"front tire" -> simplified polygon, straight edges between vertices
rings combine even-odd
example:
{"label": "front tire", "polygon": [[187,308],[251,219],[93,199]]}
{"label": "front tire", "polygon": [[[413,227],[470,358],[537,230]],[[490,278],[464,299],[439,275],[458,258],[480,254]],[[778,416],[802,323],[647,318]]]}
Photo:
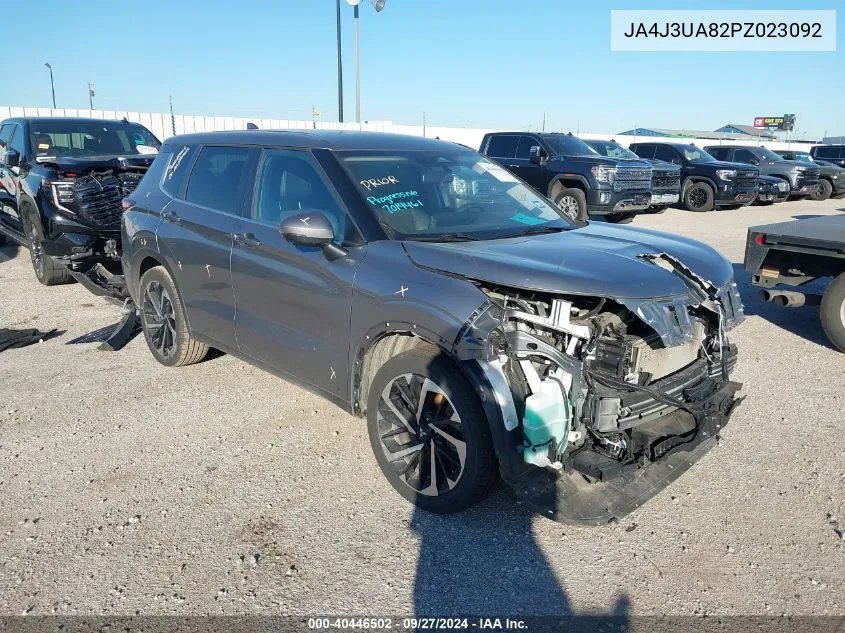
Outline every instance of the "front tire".
{"label": "front tire", "polygon": [[205,357],[209,349],[207,345],[191,338],[187,325],[184,308],[172,278],[164,267],[156,266],[145,272],[140,281],[141,304],[140,308],[142,329],[149,348],[154,357],[163,365],[171,367],[185,366],[199,362]]}
{"label": "front tire", "polygon": [[554,203],[564,216],[573,221],[583,222],[588,219],[586,197],[584,191],[576,188],[564,188],[555,195],[553,201]]}
{"label": "front tire", "polygon": [[828,338],[840,351],[845,352],[845,272],[836,277],[826,290],[822,298],[820,310],[820,315],[823,328]]}
{"label": "front tire", "polygon": [[396,356],[388,361],[377,373],[370,388],[367,406],[368,429],[372,450],[383,473],[397,492],[413,504],[430,512],[448,514],[464,510],[489,494],[498,479],[498,469],[487,420],[476,392],[451,359],[440,353],[418,348]]}
{"label": "front tire", "polygon": [[27,235],[30,258],[34,272],[38,281],[45,286],[53,286],[71,283],[73,280],[67,267],[57,262],[43,250],[43,233],[39,221],[30,214],[26,215],[25,227]]}
{"label": "front tire", "polygon": [[696,182],[689,186],[684,195],[684,205],[688,210],[696,212],[704,212],[712,210],[714,205],[715,194],[711,186],[703,182]]}
{"label": "front tire", "polygon": [[818,187],[815,192],[810,195],[811,199],[818,201],[822,201],[826,200],[831,197],[833,190],[832,184],[827,179],[821,179]]}

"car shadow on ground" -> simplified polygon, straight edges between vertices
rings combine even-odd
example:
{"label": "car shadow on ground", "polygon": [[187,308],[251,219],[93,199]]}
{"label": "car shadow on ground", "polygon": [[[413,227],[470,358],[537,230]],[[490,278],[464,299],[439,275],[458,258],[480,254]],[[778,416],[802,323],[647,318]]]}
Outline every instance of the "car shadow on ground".
{"label": "car shadow on ground", "polygon": [[796,220],[812,219],[822,217],[828,217],[824,215],[814,214],[800,214],[798,215],[793,215],[792,218]]}
{"label": "car shadow on ground", "polygon": [[18,256],[22,248],[17,244],[12,242],[8,242],[5,246],[0,246],[0,263],[11,260]]}
{"label": "car shadow on ground", "polygon": [[[745,309],[745,314],[749,316],[759,316],[774,325],[803,338],[808,341],[833,349],[824,332],[820,320],[818,306],[806,306],[798,308],[780,307],[773,303],[767,302],[761,297],[761,289],[751,284],[751,274],[747,271],[742,263],[733,263],[734,275],[740,292]],[[786,289],[811,294],[822,294],[829,282],[829,278],[815,281],[799,288],[790,287]]]}
{"label": "car shadow on ground", "polygon": [[[583,618],[574,613],[562,580],[567,577],[568,567],[555,569],[538,543],[534,530],[534,521],[545,521],[522,504],[506,484],[500,483],[491,495],[475,505],[455,514],[434,514],[416,507],[408,527],[419,537],[419,551],[413,592],[414,614],[418,617],[438,617],[459,615],[489,617],[544,617],[529,627],[531,631],[595,630],[600,622],[615,625],[615,630],[626,630],[630,602],[624,593],[605,609],[599,607]],[[404,409],[411,414],[409,428],[422,429],[417,435],[425,448],[403,464],[405,477],[419,481],[419,486],[440,483],[438,494],[450,494],[470,470],[477,469],[478,452],[479,438],[487,435],[484,414],[470,418],[471,408],[456,412],[464,419],[454,424],[454,409],[443,408],[442,400],[428,391],[435,408],[430,410],[423,404]],[[428,364],[428,378],[438,385],[445,385],[450,398],[466,389],[476,391],[469,384],[443,371],[442,352]],[[428,442],[428,425],[447,433],[448,440]],[[449,445],[462,444],[466,462],[460,461],[460,450],[450,457]],[[567,527],[559,524],[547,523],[563,538]],[[437,468],[438,476],[431,478],[431,468]],[[459,473],[452,470],[457,463],[462,463]],[[457,482],[450,480],[457,473]]]}

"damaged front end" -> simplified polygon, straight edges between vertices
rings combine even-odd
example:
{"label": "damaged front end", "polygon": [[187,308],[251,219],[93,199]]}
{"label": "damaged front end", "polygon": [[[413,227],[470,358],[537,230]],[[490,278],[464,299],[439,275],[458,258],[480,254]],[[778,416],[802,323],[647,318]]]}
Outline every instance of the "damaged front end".
{"label": "damaged front end", "polygon": [[567,296],[479,284],[489,300],[472,316],[456,342],[455,354],[483,375],[492,392],[481,400],[496,406],[505,433],[493,433],[504,477],[528,505],[545,515],[565,523],[604,524],[635,509],[674,480],[711,448],[737,402],[736,395],[741,386],[728,378],[737,358],[737,348],[729,342],[727,332],[743,320],[742,305],[734,282],[718,288],[667,254],[641,255],[643,259],[681,278],[688,290],[686,295],[649,299]]}

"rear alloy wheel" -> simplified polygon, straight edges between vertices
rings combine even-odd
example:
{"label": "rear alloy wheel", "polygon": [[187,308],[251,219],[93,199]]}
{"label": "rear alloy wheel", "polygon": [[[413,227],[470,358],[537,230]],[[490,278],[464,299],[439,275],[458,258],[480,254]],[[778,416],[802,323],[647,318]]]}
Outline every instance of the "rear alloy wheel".
{"label": "rear alloy wheel", "polygon": [[209,349],[207,345],[192,339],[189,333],[184,309],[171,277],[163,267],[157,266],[147,271],[141,278],[141,324],[148,347],[154,356],[161,364],[172,367],[189,365],[201,361],[206,355]]}
{"label": "rear alloy wheel", "polygon": [[461,511],[487,495],[497,480],[498,470],[487,421],[476,392],[449,358],[426,350],[415,349],[392,358],[381,368],[372,382],[368,402],[368,431],[373,451],[382,471],[392,486],[407,500],[425,510],[446,514]]}
{"label": "rear alloy wheel", "polygon": [[702,182],[698,182],[693,184],[689,187],[684,195],[684,203],[688,210],[698,212],[710,211],[713,207],[714,199],[714,194],[713,189],[707,184]]}
{"label": "rear alloy wheel", "polygon": [[841,351],[845,353],[845,272],[836,277],[826,290],[822,298],[820,310],[820,315],[823,328],[830,341]]}
{"label": "rear alloy wheel", "polygon": [[29,250],[31,261],[36,277],[40,283],[46,286],[51,286],[65,284],[72,282],[72,278],[67,267],[57,262],[49,255],[44,252],[43,245],[43,236],[38,221],[30,217],[25,224],[27,232]]}
{"label": "rear alloy wheel", "polygon": [[586,199],[584,192],[576,188],[566,188],[559,191],[555,196],[553,201],[562,214],[571,220],[581,222],[586,221],[588,217]]}
{"label": "rear alloy wheel", "polygon": [[826,200],[831,197],[833,190],[832,184],[827,179],[821,179],[818,188],[810,195],[811,199],[818,201],[822,201]]}

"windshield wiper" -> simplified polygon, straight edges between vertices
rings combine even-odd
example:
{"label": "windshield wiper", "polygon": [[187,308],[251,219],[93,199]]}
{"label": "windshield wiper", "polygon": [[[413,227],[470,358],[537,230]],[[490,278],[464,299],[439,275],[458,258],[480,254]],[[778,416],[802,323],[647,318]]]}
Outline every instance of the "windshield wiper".
{"label": "windshield wiper", "polygon": [[472,235],[464,233],[445,233],[440,235],[420,235],[409,238],[415,241],[436,242],[451,242],[474,241],[478,241],[478,238]]}
{"label": "windshield wiper", "polygon": [[499,237],[498,239],[503,239],[516,237],[562,232],[568,230],[567,228],[555,226],[535,226],[523,230],[516,233],[508,234]]}

